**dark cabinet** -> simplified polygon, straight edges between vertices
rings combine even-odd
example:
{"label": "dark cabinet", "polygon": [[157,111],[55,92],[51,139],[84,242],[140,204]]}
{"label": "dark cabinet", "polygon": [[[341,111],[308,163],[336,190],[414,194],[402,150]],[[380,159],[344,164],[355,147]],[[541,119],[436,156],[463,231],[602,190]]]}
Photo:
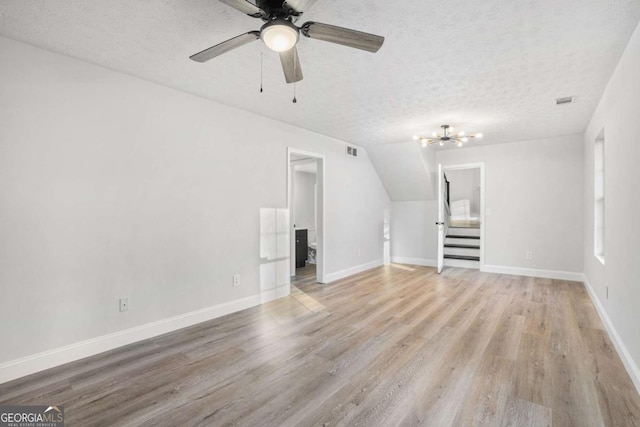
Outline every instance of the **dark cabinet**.
{"label": "dark cabinet", "polygon": [[295,230],[296,246],[296,268],[300,268],[305,267],[308,253],[307,252],[308,244],[308,240],[307,229]]}

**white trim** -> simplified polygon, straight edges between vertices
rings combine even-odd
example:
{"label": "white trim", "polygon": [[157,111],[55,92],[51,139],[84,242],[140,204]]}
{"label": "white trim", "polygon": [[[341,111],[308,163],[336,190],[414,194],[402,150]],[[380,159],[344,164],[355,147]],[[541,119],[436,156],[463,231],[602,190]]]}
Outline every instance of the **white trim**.
{"label": "white trim", "polygon": [[583,273],[582,279],[601,320],[605,327],[611,340],[631,379],[638,392],[640,393],[640,369],[633,359],[613,324],[606,311],[606,310],[598,298],[585,275]]}
{"label": "white trim", "polygon": [[190,326],[262,304],[281,297],[288,295],[289,287],[288,285],[252,296],[145,324],[128,329],[97,337],[21,358],[0,364],[0,384],[31,374],[130,344],[178,330]]}
{"label": "white trim", "polygon": [[453,165],[443,165],[443,171],[452,170],[480,169],[480,185],[481,189],[480,210],[480,259],[479,263],[480,269],[483,272],[485,255],[485,242],[486,238],[485,231],[485,195],[486,191],[485,186],[485,162],[476,162],[478,163],[473,163]]}
{"label": "white trim", "polygon": [[384,265],[384,259],[379,259],[363,264],[339,271],[333,273],[329,273],[325,278],[327,283],[333,282],[371,269]]}
{"label": "white trim", "polygon": [[[443,193],[446,180],[445,177],[443,168],[441,163],[438,163],[437,170],[437,260],[436,270],[439,275],[441,273],[444,266],[444,246],[446,238],[446,233],[448,230],[448,221],[445,221],[444,202]],[[447,230],[444,229],[446,225]]]}
{"label": "white trim", "polygon": [[413,265],[422,266],[433,267],[437,267],[437,260],[429,259],[414,258],[406,257],[392,257],[392,261],[393,263]]}
{"label": "white trim", "polygon": [[581,282],[583,279],[583,273],[548,270],[525,268],[500,266],[488,265],[483,265],[480,270],[484,272],[533,277],[546,278],[561,280],[577,281]]}
{"label": "white trim", "polygon": [[454,165],[443,165],[443,169],[448,170],[459,170],[472,169],[484,167],[484,162],[479,162],[475,163],[460,164]]}

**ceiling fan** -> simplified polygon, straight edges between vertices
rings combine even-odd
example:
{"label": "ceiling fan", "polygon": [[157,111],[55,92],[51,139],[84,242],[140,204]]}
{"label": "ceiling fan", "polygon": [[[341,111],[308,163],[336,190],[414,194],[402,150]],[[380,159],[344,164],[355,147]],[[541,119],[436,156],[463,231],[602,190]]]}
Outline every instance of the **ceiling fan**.
{"label": "ceiling fan", "polygon": [[254,41],[260,39],[272,50],[279,53],[281,62],[287,83],[294,83],[303,79],[298,53],[296,47],[300,34],[312,39],[321,40],[367,51],[374,53],[378,51],[384,42],[384,37],[336,26],[314,22],[307,22],[299,27],[294,24],[307,8],[311,6],[316,0],[255,0],[255,4],[246,0],[219,0],[223,3],[251,17],[260,19],[265,22],[259,31],[252,31],[235,37],[190,56],[192,60],[199,62],[205,62],[234,49]]}

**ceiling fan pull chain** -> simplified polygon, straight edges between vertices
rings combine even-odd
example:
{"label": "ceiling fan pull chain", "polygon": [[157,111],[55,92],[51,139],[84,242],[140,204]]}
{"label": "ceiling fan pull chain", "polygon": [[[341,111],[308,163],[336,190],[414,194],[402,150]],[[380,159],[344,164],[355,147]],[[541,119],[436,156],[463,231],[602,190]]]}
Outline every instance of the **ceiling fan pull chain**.
{"label": "ceiling fan pull chain", "polygon": [[260,93],[263,93],[263,44],[261,43],[260,62]]}
{"label": "ceiling fan pull chain", "polygon": [[294,83],[294,92],[293,103],[297,103],[296,94],[296,83]]}

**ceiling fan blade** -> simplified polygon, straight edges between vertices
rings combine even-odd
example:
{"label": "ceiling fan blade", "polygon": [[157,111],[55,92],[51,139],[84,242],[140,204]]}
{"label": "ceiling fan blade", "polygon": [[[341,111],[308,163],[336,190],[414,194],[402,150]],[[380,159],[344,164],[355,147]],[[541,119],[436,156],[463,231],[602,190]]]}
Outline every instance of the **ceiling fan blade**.
{"label": "ceiling fan blade", "polygon": [[242,46],[260,38],[260,31],[251,31],[228,40],[190,56],[191,59],[197,62],[205,62],[211,59],[229,51]]}
{"label": "ceiling fan blade", "polygon": [[341,27],[325,24],[313,22],[307,22],[301,28],[302,34],[309,38],[321,40],[342,45],[367,51],[374,53],[378,51],[384,42],[384,37]]}
{"label": "ceiling fan blade", "polygon": [[307,10],[318,0],[286,0],[285,2],[286,6],[287,6],[292,9],[299,13],[307,12]]}
{"label": "ceiling fan blade", "polygon": [[263,15],[263,11],[252,3],[246,0],[218,0],[221,2],[240,11],[241,12],[253,17],[260,17]]}
{"label": "ceiling fan blade", "polygon": [[285,77],[287,83],[294,83],[302,80],[303,76],[300,64],[298,52],[295,46],[290,49],[286,51],[280,53],[280,58]]}

